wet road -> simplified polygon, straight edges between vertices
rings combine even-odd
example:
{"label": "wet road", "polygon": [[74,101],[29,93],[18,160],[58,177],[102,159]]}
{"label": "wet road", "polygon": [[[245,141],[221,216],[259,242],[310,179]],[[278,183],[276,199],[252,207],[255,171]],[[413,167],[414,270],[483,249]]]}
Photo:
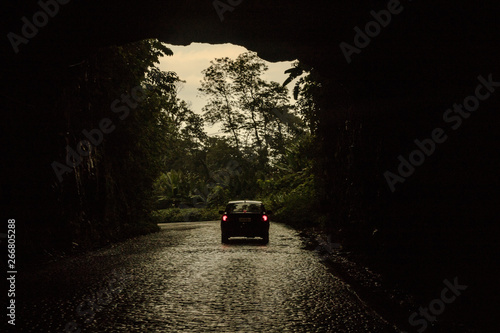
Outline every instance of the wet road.
{"label": "wet road", "polygon": [[262,245],[257,241],[234,241],[226,246],[221,244],[218,222],[166,224],[162,226],[162,232],[141,237],[79,257],[62,260],[42,268],[40,272],[19,275],[17,331],[30,332],[265,332],[395,332],[395,329],[362,303],[348,286],[332,275],[321,262],[318,254],[304,249],[296,231],[280,224],[271,223],[269,245]]}

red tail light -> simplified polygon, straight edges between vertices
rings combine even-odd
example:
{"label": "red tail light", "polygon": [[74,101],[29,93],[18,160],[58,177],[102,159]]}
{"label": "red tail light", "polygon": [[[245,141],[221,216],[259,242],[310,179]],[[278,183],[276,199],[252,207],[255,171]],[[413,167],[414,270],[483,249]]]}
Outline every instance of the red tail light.
{"label": "red tail light", "polygon": [[263,215],[262,218],[262,219],[264,222],[268,221],[268,216],[267,215]]}
{"label": "red tail light", "polygon": [[225,221],[223,222],[227,221],[228,217],[227,215],[223,215],[222,217],[222,221]]}

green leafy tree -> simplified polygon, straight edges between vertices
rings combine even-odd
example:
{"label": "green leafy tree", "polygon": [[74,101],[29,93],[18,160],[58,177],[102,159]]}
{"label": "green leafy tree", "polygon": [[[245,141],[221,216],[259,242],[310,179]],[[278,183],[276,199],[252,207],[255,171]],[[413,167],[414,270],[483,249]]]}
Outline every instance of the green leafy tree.
{"label": "green leafy tree", "polygon": [[297,102],[296,107],[301,119],[308,128],[311,133],[316,133],[318,126],[318,120],[317,116],[319,109],[319,105],[317,102],[322,91],[321,83],[318,83],[314,69],[300,62],[294,62],[293,67],[285,71],[289,76],[282,85],[285,86],[292,82],[293,80],[298,79],[293,89],[293,94],[294,98]]}
{"label": "green leafy tree", "polygon": [[236,147],[242,151],[248,148],[256,151],[260,164],[265,166],[269,161],[269,157],[281,151],[286,139],[293,131],[293,127],[288,123],[283,122],[283,117],[293,117],[293,110],[289,103],[288,92],[287,88],[275,82],[267,82],[261,78],[268,69],[267,65],[254,52],[247,52],[238,56],[235,60],[228,58],[220,58],[212,61],[210,67],[202,72],[204,76],[199,89],[209,100],[204,108],[204,118],[209,124],[221,123],[223,132],[230,134]]}

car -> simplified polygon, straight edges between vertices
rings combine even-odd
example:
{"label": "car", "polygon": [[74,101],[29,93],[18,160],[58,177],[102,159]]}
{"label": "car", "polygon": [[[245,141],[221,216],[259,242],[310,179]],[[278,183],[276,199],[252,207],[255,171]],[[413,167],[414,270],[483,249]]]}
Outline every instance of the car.
{"label": "car", "polygon": [[265,209],[264,205],[261,201],[247,200],[235,200],[228,202],[225,210],[218,211],[221,215],[221,239],[222,243],[227,243],[230,237],[261,237],[264,244],[269,243],[269,225],[270,227],[269,215],[273,213]]}

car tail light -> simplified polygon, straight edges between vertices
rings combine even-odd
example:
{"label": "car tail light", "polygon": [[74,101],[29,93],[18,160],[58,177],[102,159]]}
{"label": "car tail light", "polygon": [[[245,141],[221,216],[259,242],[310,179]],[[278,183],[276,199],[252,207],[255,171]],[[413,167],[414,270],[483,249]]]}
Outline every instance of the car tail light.
{"label": "car tail light", "polygon": [[222,221],[225,221],[223,222],[227,221],[228,217],[227,215],[223,215],[222,217]]}
{"label": "car tail light", "polygon": [[264,222],[268,221],[268,216],[267,215],[263,215],[262,218],[262,219]]}

